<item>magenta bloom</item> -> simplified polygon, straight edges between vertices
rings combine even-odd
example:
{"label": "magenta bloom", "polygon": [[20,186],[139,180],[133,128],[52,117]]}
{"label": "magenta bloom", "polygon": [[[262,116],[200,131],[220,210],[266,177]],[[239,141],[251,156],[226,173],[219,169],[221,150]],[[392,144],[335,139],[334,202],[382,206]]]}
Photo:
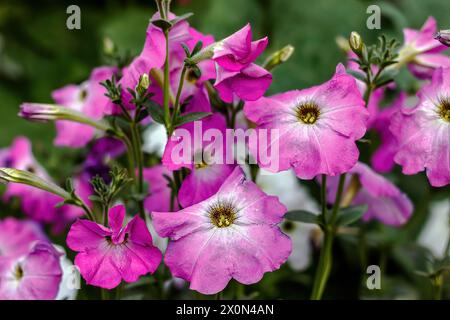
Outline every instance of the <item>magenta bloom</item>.
{"label": "magenta bloom", "polygon": [[[134,59],[130,65],[123,70],[123,76],[119,82],[122,87],[122,98],[126,108],[132,110],[136,107],[131,103],[132,95],[125,89],[130,88],[134,90],[138,83],[141,75],[148,74],[153,69],[161,69],[164,65],[166,53],[165,44],[165,38],[161,29],[155,26],[150,22],[147,29],[144,47],[140,55]],[[183,51],[181,44],[190,41],[191,37],[189,25],[186,20],[181,20],[172,27],[169,33],[169,46],[170,50],[179,52],[180,58]],[[110,104],[109,113],[111,114],[120,113],[120,109]],[[152,17],[151,21],[159,19],[159,12]],[[170,13],[168,18],[172,19],[176,18],[175,14]]]}
{"label": "magenta bloom", "polygon": [[[178,194],[178,200],[182,207],[187,207],[204,200],[208,198],[217,192],[219,188],[236,166],[233,164],[227,164],[226,159],[227,149],[226,140],[226,122],[223,116],[219,112],[212,115],[199,121],[189,123],[175,130],[174,134],[168,142],[162,159],[162,163],[171,170],[176,170],[182,167],[186,167],[191,171],[185,179],[182,184]],[[206,132],[211,132],[214,130],[221,135],[217,137],[218,141],[214,138],[212,142],[202,139]],[[184,146],[184,152],[191,153],[179,162],[173,158],[178,155],[175,150]],[[217,150],[212,154],[213,150],[209,151],[209,147],[219,142],[223,149]],[[185,142],[184,138],[190,140]],[[196,157],[202,157],[197,160]]]}
{"label": "magenta bloom", "polygon": [[234,101],[234,94],[242,100],[247,101],[254,101],[262,97],[269,87],[272,81],[272,75],[265,69],[255,64],[251,64],[239,71],[229,71],[224,69],[218,68],[217,73],[217,78],[214,86],[218,91],[220,98],[224,101],[230,103]]}
{"label": "magenta bloom", "polygon": [[[150,168],[144,168],[143,175],[144,175],[144,179],[149,185],[149,194],[146,198],[144,204],[145,208],[148,212],[159,211],[164,211],[166,212],[171,211],[170,205],[171,203],[171,189],[169,186],[169,182],[166,177],[172,178],[172,172],[162,165],[158,165]],[[175,198],[174,205],[174,209],[178,209],[178,203]]]}
{"label": "magenta bloom", "polygon": [[268,43],[268,38],[266,37],[256,41],[252,41],[252,32],[250,24],[248,24],[241,29],[225,39],[221,41],[218,47],[214,49],[213,60],[222,68],[228,71],[239,71],[245,68],[255,61],[258,56],[264,51]]}
{"label": "magenta bloom", "polygon": [[[353,176],[357,176],[360,185],[360,189],[351,203],[355,205],[368,204],[368,209],[363,217],[363,221],[378,220],[384,224],[396,227],[404,225],[408,221],[412,214],[413,210],[413,206],[409,198],[387,179],[376,173],[364,163],[359,162],[348,172],[352,173],[346,177],[346,188],[350,187],[350,182]],[[329,179],[328,190],[328,199],[330,203],[334,203],[338,182],[337,177]]]}
{"label": "magenta bloom", "polygon": [[21,256],[29,252],[33,244],[37,241],[48,241],[41,229],[35,222],[27,220],[19,220],[15,218],[9,217],[0,221],[0,257],[16,257]]}
{"label": "magenta bloom", "polygon": [[404,39],[405,43],[400,53],[399,59],[405,58],[409,62],[408,65],[409,70],[417,77],[421,79],[431,78],[434,70],[439,67],[450,67],[450,57],[440,53],[448,48],[447,47],[434,39],[437,32],[437,28],[436,21],[433,17],[429,17],[423,26],[420,30],[409,29],[409,28],[404,29]]}
{"label": "magenta bloom", "polygon": [[125,217],[125,206],[119,205],[109,210],[109,228],[88,220],[79,220],[72,225],[67,237],[67,246],[78,253],[75,259],[75,264],[80,270],[81,274],[88,284],[108,289],[116,288],[122,280],[129,282],[136,282],[139,277],[148,273],[152,273],[157,269],[162,257],[161,253],[152,243],[152,238],[144,222],[140,217],[136,216],[123,228],[123,224]]}
{"label": "magenta bloom", "polygon": [[425,86],[418,92],[419,102],[417,106],[413,108],[403,108],[395,114],[391,122],[390,129],[398,141],[398,150],[394,157],[394,161],[402,166],[403,174],[413,174],[426,170],[428,178],[432,186],[441,187],[450,183],[450,72],[450,68],[438,68],[434,73],[431,83]]}
{"label": "magenta bloom", "polygon": [[165,262],[174,276],[190,281],[190,288],[205,294],[214,294],[224,289],[229,281],[233,278],[243,284],[251,284],[256,283],[262,279],[264,273],[276,270],[286,261],[291,252],[292,245],[290,239],[281,232],[277,224],[281,222],[286,209],[275,197],[266,195],[252,181],[247,181],[241,169],[237,167],[223,184],[217,193],[204,201],[175,213],[163,212],[152,212],[154,228],[161,237],[169,237],[171,240],[166,251]]}
{"label": "magenta bloom", "polygon": [[28,254],[20,257],[0,257],[0,300],[46,300],[55,299],[58,293],[60,284],[62,277],[62,271],[60,265],[60,254],[54,249],[52,245],[45,242],[37,242]]}
{"label": "magenta bloom", "polygon": [[267,37],[256,41],[252,41],[252,31],[249,23],[246,26],[232,35],[221,41],[214,47],[213,59],[217,65],[217,76],[214,86],[217,90],[222,100],[229,103],[233,102],[235,96],[244,101],[254,101],[260,98],[270,86],[272,79],[272,75],[265,69],[253,63],[256,59],[265,49],[268,43]]}
{"label": "magenta bloom", "polygon": [[[38,221],[50,223],[54,221],[57,217],[55,205],[63,200],[57,196],[36,188],[21,184],[13,184],[8,184],[4,197],[7,200],[13,197],[17,197],[21,199],[21,207],[23,212],[33,219]],[[31,143],[26,137],[17,137],[11,145],[6,162],[7,166],[13,168],[31,172],[46,180],[52,181],[45,169],[37,162],[32,153],[31,147]]]}
{"label": "magenta bloom", "polygon": [[371,160],[372,167],[377,171],[382,173],[389,172],[394,168],[394,156],[398,149],[398,145],[396,140],[389,128],[389,125],[394,114],[402,108],[406,99],[406,94],[402,91],[397,99],[393,102],[392,106],[381,110],[376,116],[372,124],[372,128],[377,131],[380,137],[380,144],[377,150],[373,154]]}
{"label": "magenta bloom", "polygon": [[[100,85],[100,82],[110,79],[117,70],[112,67],[100,67],[93,70],[89,79],[81,85],[69,85],[57,90],[52,93],[52,97],[57,104],[83,113],[89,117],[99,120],[104,116],[109,100],[105,95],[106,89]],[[65,120],[56,121],[57,136],[54,142],[55,146],[65,146],[75,148],[84,147],[94,136],[96,130],[92,127],[87,125]]]}
{"label": "magenta bloom", "polygon": [[[359,156],[359,152],[355,142],[365,134],[369,114],[364,107],[364,102],[353,77],[346,74],[343,65],[339,64],[332,79],[325,83],[308,89],[291,91],[270,97],[264,97],[254,102],[246,102],[244,111],[247,118],[257,124],[257,131],[262,131],[264,136],[271,136],[266,141],[258,139],[258,145],[250,144],[250,150],[260,166],[275,173],[293,167],[298,177],[304,179],[311,179],[320,174],[324,174],[333,176],[350,170],[355,164]],[[278,169],[273,169],[273,163],[269,165],[261,159],[262,155],[279,156],[278,163]],[[278,138],[272,138],[276,131],[278,129]],[[278,144],[280,151],[274,149],[274,144]]]}

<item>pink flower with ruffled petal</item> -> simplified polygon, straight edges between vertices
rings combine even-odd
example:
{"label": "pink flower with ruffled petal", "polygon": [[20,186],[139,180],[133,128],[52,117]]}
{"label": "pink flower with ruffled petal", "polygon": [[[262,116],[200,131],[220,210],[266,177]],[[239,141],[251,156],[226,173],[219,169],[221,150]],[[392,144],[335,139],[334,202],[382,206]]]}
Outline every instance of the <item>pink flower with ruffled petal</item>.
{"label": "pink flower with ruffled petal", "polygon": [[450,57],[443,54],[441,52],[449,48],[434,39],[437,32],[437,28],[436,21],[433,17],[429,17],[423,26],[420,30],[409,29],[409,28],[404,29],[404,39],[405,43],[400,52],[399,60],[405,58],[408,62],[408,68],[415,76],[421,79],[426,79],[431,78],[434,70],[439,67],[450,67]]}
{"label": "pink flower with ruffled petal", "polygon": [[0,300],[46,300],[55,299],[58,293],[60,284],[62,277],[62,272],[60,264],[60,254],[54,249],[52,245],[46,242],[37,242],[28,254],[18,257],[0,257]]}
{"label": "pink flower with ruffled petal", "polygon": [[67,237],[67,246],[78,253],[75,259],[75,264],[80,270],[81,274],[88,284],[108,289],[116,288],[123,280],[128,283],[137,281],[140,276],[155,272],[162,258],[161,252],[152,244],[152,238],[145,223],[139,216],[135,216],[124,228],[125,206],[119,205],[109,210],[109,228],[88,220],[79,220],[72,225]]}
{"label": "pink flower with ruffled petal", "polygon": [[230,103],[233,102],[235,95],[242,100],[247,101],[254,101],[262,97],[269,87],[272,81],[272,76],[270,72],[255,64],[251,64],[239,71],[229,71],[225,69],[218,68],[217,73],[217,78],[214,86],[217,90],[221,99],[226,102]]}
{"label": "pink flower with ruffled petal", "polygon": [[392,117],[390,129],[398,142],[398,150],[395,155],[394,161],[402,166],[402,170],[404,174],[415,174],[421,171],[426,170],[428,178],[432,186],[439,187],[444,186],[450,183],[450,68],[438,68],[434,73],[430,84],[426,85],[417,93],[420,100],[417,106],[413,108],[403,108]]}
{"label": "pink flower with ruffled petal", "polygon": [[[245,114],[248,119],[257,124],[257,131],[264,130],[262,134],[270,136],[262,142],[260,138],[257,145],[251,143],[248,147],[260,166],[270,171],[278,172],[293,167],[298,177],[305,179],[311,179],[320,174],[324,174],[333,176],[346,172],[352,168],[358,160],[359,152],[355,142],[365,134],[369,113],[364,107],[364,101],[353,77],[345,73],[345,68],[339,63],[332,79],[325,83],[308,89],[291,91],[270,97],[264,97],[254,102],[246,102],[244,109]],[[278,168],[273,168],[273,161],[269,164],[261,159],[261,155],[267,155],[278,156]],[[273,148],[274,143],[278,144],[278,153],[274,155]],[[273,138],[274,133],[278,131],[278,137]]]}
{"label": "pink flower with ruffled petal", "polygon": [[292,250],[291,240],[283,233],[277,225],[281,222],[286,211],[286,207],[280,203],[276,197],[265,195],[253,182],[246,180],[241,168],[236,168],[220,188],[218,192],[206,200],[177,212],[152,212],[154,228],[161,237],[169,237],[171,240],[166,251],[165,262],[174,276],[190,281],[190,288],[205,294],[214,294],[223,290],[232,278],[243,284],[254,284],[261,280],[264,273],[276,270],[286,261]]}
{"label": "pink flower with ruffled petal", "polygon": [[[155,26],[152,22],[159,19],[159,13],[155,13],[150,22],[147,29],[144,47],[140,55],[134,59],[130,65],[123,70],[123,75],[118,84],[122,86],[122,98],[125,108],[132,110],[136,107],[131,102],[132,97],[127,88],[135,89],[138,84],[141,75],[150,73],[151,69],[162,69],[166,58],[165,37],[161,29]],[[182,49],[181,44],[190,41],[192,37],[190,31],[189,23],[185,20],[181,20],[174,25],[170,30],[169,35],[169,47],[171,58],[174,51],[181,57]],[[112,114],[120,113],[120,109],[111,103],[108,112]],[[169,19],[174,19],[177,17],[170,12]]]}
{"label": "pink flower with ruffled petal", "polygon": [[250,24],[246,24],[243,28],[221,41],[219,45],[214,49],[213,60],[222,68],[228,71],[239,71],[246,67],[255,61],[258,56],[264,51],[268,43],[268,38],[266,37],[252,42],[252,32]]}
{"label": "pink flower with ruffled petal", "polygon": [[[106,109],[109,103],[109,99],[105,95],[106,89],[99,83],[111,78],[117,71],[115,67],[100,67],[93,70],[89,79],[81,85],[69,85],[57,90],[52,93],[53,100],[59,105],[81,112],[90,117],[97,120],[102,118],[106,112]],[[54,142],[55,146],[64,146],[76,148],[83,147],[94,137],[95,129],[90,126],[70,121],[62,120],[56,122],[57,136]]]}
{"label": "pink flower with ruffled petal", "polygon": [[[363,221],[377,220],[387,225],[398,227],[404,225],[411,217],[413,210],[413,206],[409,198],[387,179],[373,171],[370,167],[363,163],[359,162],[349,171],[350,174],[346,178],[345,189],[349,188],[353,175],[358,178],[357,183],[361,187],[351,203],[354,205],[368,204],[368,208],[363,217]],[[329,178],[328,185],[328,202],[334,203],[338,182],[338,177]],[[356,187],[355,185],[350,187]]]}
{"label": "pink flower with ruffled petal", "polygon": [[[226,122],[224,117],[218,112],[199,121],[189,123],[178,128],[168,142],[163,155],[162,162],[165,166],[171,170],[177,170],[183,167],[190,169],[190,172],[184,180],[178,194],[178,200],[182,207],[187,207],[206,199],[217,192],[219,188],[236,166],[233,164],[227,164],[226,159],[227,150],[226,137]],[[203,139],[206,132],[210,132],[213,130],[220,134],[222,150],[222,154],[215,154],[210,156],[208,149],[210,145],[218,143],[214,138],[212,143]],[[183,158],[182,161],[174,161],[175,150],[184,145],[184,152],[190,152],[190,157]],[[187,138],[191,139],[186,143],[183,139]],[[180,130],[183,130],[183,134],[179,136]],[[202,156],[202,159],[195,158]],[[185,133],[190,134],[185,137]]]}
{"label": "pink flower with ruffled petal", "polygon": [[20,220],[10,217],[8,217],[0,221],[0,257],[14,257],[21,256],[29,252],[33,244],[37,241],[48,241],[38,224],[29,220]]}

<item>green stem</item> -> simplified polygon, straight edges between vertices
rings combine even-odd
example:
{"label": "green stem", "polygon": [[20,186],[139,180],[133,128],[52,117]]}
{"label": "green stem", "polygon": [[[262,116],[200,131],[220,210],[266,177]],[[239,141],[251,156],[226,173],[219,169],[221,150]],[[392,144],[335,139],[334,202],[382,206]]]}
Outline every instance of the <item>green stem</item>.
{"label": "green stem", "polygon": [[329,222],[326,216],[327,211],[326,204],[326,178],[322,176],[321,196],[322,202],[322,220],[324,223],[323,229],[324,233],[324,243],[320,253],[318,270],[317,270],[312,292],[311,296],[311,300],[319,300],[322,298],[331,270],[333,261],[332,260],[332,255],[333,243],[336,232],[336,221],[338,216],[344,185],[346,175],[342,174],[339,180],[339,184],[331,216]]}
{"label": "green stem", "polygon": [[164,114],[164,119],[167,131],[168,131],[168,136],[170,136],[172,132],[172,126],[170,116],[169,101],[170,103],[170,74],[169,70],[170,66],[169,55],[169,30],[164,31],[165,41],[166,56],[164,66],[163,92],[164,96],[163,100]]}
{"label": "green stem", "polygon": [[180,100],[182,89],[184,85],[184,82],[186,74],[187,68],[186,64],[184,64],[181,74],[178,87],[176,96],[175,100],[174,109],[172,116],[172,122],[173,124],[178,115],[180,107]]}
{"label": "green stem", "polygon": [[443,290],[443,276],[441,273],[437,273],[439,274],[434,275],[431,280],[432,281],[433,291],[433,300],[442,300]]}
{"label": "green stem", "polygon": [[142,195],[144,193],[143,170],[143,157],[141,140],[138,128],[136,122],[132,120],[131,124],[132,142],[138,173],[137,180],[137,187],[140,199],[138,201],[138,205],[139,211],[141,218],[145,220],[145,211]]}

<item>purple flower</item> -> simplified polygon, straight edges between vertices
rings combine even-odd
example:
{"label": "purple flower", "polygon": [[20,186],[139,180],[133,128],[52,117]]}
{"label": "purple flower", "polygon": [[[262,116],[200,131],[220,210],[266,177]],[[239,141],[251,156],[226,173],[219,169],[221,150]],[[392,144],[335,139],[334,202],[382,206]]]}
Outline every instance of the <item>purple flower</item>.
{"label": "purple flower", "polygon": [[413,108],[403,108],[396,113],[391,120],[390,129],[398,142],[398,149],[393,160],[401,166],[404,174],[415,174],[421,171],[426,170],[428,178],[432,186],[441,187],[450,183],[450,72],[450,68],[438,68],[433,74],[432,80],[430,84],[426,85],[417,93],[420,100],[417,106]]}
{"label": "purple flower", "polygon": [[[373,171],[365,164],[358,162],[348,173],[352,173],[346,177],[345,189],[361,186],[359,190],[351,203],[355,205],[367,204],[368,208],[363,217],[363,221],[378,220],[384,224],[396,227],[402,226],[408,221],[412,214],[413,206],[409,198],[387,179]],[[329,178],[328,189],[328,202],[334,203],[338,182],[337,177]],[[351,186],[353,177],[357,177],[356,185]]]}
{"label": "purple flower", "polygon": [[[258,139],[258,145],[252,143],[248,146],[260,166],[270,171],[278,172],[293,167],[298,177],[305,179],[311,179],[320,174],[324,174],[334,176],[350,170],[355,164],[359,156],[359,152],[355,142],[365,134],[369,114],[364,107],[364,101],[353,77],[345,73],[345,68],[341,64],[336,67],[336,72],[332,79],[325,83],[308,89],[291,91],[270,97],[264,97],[254,102],[246,102],[244,109],[245,115],[251,121],[257,124],[257,131],[271,137],[265,141]],[[273,163],[269,164],[261,159],[262,155],[278,156],[278,167],[273,169]],[[274,128],[279,131],[278,137],[273,138]],[[274,143],[278,144],[278,150],[273,149]]]}
{"label": "purple flower", "polygon": [[281,232],[277,224],[281,222],[286,209],[275,197],[266,195],[252,182],[246,180],[241,168],[236,168],[220,188],[218,192],[206,200],[177,212],[152,212],[154,228],[161,237],[168,237],[172,240],[168,245],[165,257],[165,263],[169,268],[174,276],[190,281],[190,288],[205,294],[212,294],[222,291],[232,278],[243,284],[254,284],[261,280],[264,273],[276,270],[286,261],[290,254],[292,247],[291,240]]}
{"label": "purple flower", "polygon": [[152,238],[144,222],[139,216],[135,216],[124,228],[125,207],[120,205],[109,210],[109,228],[88,220],[79,220],[72,225],[67,237],[67,246],[78,253],[75,259],[75,264],[80,270],[81,274],[88,284],[108,289],[116,288],[122,281],[129,282],[136,282],[141,275],[155,272],[161,260],[161,253],[152,243]]}

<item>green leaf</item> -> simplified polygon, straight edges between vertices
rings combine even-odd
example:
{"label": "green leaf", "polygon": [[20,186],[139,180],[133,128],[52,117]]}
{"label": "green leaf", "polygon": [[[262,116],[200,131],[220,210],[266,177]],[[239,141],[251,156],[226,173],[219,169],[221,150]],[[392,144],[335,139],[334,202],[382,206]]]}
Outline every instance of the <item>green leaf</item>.
{"label": "green leaf", "polygon": [[195,55],[196,54],[201,50],[203,46],[203,42],[202,41],[198,41],[193,49],[191,56]]}
{"label": "green leaf", "polygon": [[366,77],[363,73],[350,69],[346,69],[347,73],[351,75],[357,79],[362,81],[364,82],[366,81]]}
{"label": "green leaf", "polygon": [[180,116],[175,120],[174,125],[175,128],[187,123],[199,120],[204,118],[212,114],[213,113],[205,112],[194,112],[184,115]]}
{"label": "green leaf", "polygon": [[337,225],[341,226],[345,226],[350,224],[360,219],[365,212],[367,211],[368,207],[367,205],[359,205],[357,206],[351,206],[340,210],[337,222]]}
{"label": "green leaf", "polygon": [[171,24],[174,25],[181,21],[186,20],[192,16],[195,15],[191,12],[184,14],[175,18],[171,20],[170,21]]}
{"label": "green leaf", "polygon": [[157,19],[159,20],[152,21],[152,24],[158,27],[164,31],[169,30],[173,25],[173,23],[169,21],[162,19]]}
{"label": "green leaf", "polygon": [[302,210],[293,210],[295,211],[290,211],[285,214],[285,218],[289,220],[294,221],[312,224],[320,224],[319,216],[318,215],[308,211]]}
{"label": "green leaf", "polygon": [[146,109],[147,107],[148,112],[154,121],[160,124],[165,124],[164,117],[164,111],[162,107],[155,103],[150,101],[148,101],[145,103]]}

